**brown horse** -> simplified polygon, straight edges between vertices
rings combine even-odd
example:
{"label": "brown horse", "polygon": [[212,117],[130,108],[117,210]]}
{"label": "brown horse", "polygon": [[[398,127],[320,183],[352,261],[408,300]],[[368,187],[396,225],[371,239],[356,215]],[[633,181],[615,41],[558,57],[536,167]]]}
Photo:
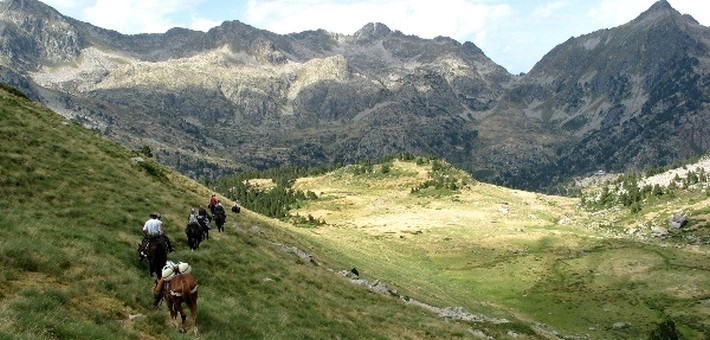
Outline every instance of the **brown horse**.
{"label": "brown horse", "polygon": [[[185,303],[190,310],[194,333],[197,336],[198,330],[196,323],[197,304],[198,292],[198,285],[190,273],[175,275],[165,285],[163,280],[156,280],[154,291],[154,304],[157,309],[160,303],[163,299],[166,301],[171,317],[182,332],[186,331],[185,327],[186,315],[181,305]],[[179,312],[181,318],[181,322],[178,326],[176,319]]]}

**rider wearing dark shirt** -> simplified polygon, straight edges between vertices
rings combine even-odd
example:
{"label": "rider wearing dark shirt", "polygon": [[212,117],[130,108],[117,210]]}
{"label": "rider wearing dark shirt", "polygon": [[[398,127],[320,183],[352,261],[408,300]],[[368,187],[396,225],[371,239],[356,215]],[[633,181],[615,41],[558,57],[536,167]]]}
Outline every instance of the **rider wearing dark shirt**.
{"label": "rider wearing dark shirt", "polygon": [[219,200],[218,199],[216,206],[215,204],[214,213],[216,215],[226,215],[224,208]]}

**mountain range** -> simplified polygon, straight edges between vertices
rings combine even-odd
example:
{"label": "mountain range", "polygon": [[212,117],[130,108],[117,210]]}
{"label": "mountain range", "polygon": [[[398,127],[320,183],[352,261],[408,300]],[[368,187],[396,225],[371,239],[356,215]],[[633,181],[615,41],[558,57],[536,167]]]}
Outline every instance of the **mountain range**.
{"label": "mountain range", "polygon": [[29,97],[115,141],[134,149],[148,146],[158,160],[193,178],[207,178],[245,169],[274,167],[285,164],[304,166],[345,163],[377,158],[401,152],[439,156],[483,181],[539,191],[559,192],[572,178],[598,171],[632,171],[667,165],[706,153],[710,144],[710,29],[673,9],[667,1],[661,0],[624,25],[568,39],[546,54],[527,74],[513,75],[487,57],[479,47],[444,37],[425,39],[404,34],[379,23],[369,23],[350,36],[321,30],[281,35],[230,20],[204,33],[176,27],[162,34],[124,35],[67,17],[37,0],[7,0],[0,2],[0,81],[23,91]]}

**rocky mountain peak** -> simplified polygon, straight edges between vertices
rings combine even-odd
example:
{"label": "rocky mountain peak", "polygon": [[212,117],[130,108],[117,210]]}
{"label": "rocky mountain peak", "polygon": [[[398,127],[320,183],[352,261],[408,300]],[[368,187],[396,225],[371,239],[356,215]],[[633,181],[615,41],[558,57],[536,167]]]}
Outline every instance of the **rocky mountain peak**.
{"label": "rocky mountain peak", "polygon": [[21,69],[34,69],[43,64],[60,63],[76,58],[79,54],[83,43],[82,38],[74,25],[78,21],[64,16],[52,8],[37,0],[6,0],[0,2],[0,21],[7,24],[4,28],[3,33],[0,37],[0,53],[5,61]]}
{"label": "rocky mountain peak", "polygon": [[651,11],[658,10],[673,10],[672,6],[670,4],[667,0],[660,0],[655,3],[655,4],[651,6],[649,10]]}
{"label": "rocky mountain peak", "polygon": [[60,14],[52,8],[39,1],[35,0],[5,0],[0,2],[0,9],[5,10],[9,10],[17,12],[26,13],[30,13],[34,15]]}
{"label": "rocky mountain peak", "polygon": [[379,23],[368,23],[355,33],[354,36],[357,40],[374,40],[383,38],[387,36],[393,32],[385,24]]}
{"label": "rocky mountain peak", "polygon": [[40,20],[45,22],[56,21],[67,22],[68,18],[64,16],[54,9],[37,0],[7,0],[3,1],[0,1],[0,17],[4,20],[8,20],[16,24],[21,27],[33,22]]}
{"label": "rocky mountain peak", "polygon": [[675,10],[666,0],[660,0],[655,3],[647,10],[641,14],[635,19],[630,22],[631,25],[637,24],[648,25],[652,25],[667,18],[680,17],[680,13]]}

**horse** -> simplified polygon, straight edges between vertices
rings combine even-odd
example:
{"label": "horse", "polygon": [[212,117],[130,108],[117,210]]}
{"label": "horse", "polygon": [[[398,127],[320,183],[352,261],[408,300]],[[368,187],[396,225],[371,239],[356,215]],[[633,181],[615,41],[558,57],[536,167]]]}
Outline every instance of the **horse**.
{"label": "horse", "polygon": [[218,214],[214,216],[214,219],[218,229],[218,232],[223,232],[224,230],[224,226],[226,218],[226,214]]}
{"label": "horse", "polygon": [[162,269],[165,265],[167,261],[167,245],[163,237],[154,237],[148,240],[147,250],[143,252],[143,246],[140,244],[138,249],[140,260],[141,261],[145,258],[147,258],[149,262],[149,274],[152,276],[154,272],[159,280],[162,274]]}
{"label": "horse", "polygon": [[[191,318],[195,335],[198,335],[198,329],[196,323],[197,304],[198,292],[198,285],[190,273],[185,273],[174,276],[165,285],[162,280],[156,280],[154,290],[154,305],[157,309],[161,301],[164,299],[170,312],[170,316],[183,333],[187,330],[185,328],[186,314],[183,310],[182,305],[184,302],[190,310]],[[176,319],[179,312],[182,321],[179,326]]]}
{"label": "horse", "polygon": [[197,250],[202,240],[203,234],[202,228],[198,222],[192,222],[187,224],[185,231],[188,240],[188,244],[191,250]]}
{"label": "horse", "polygon": [[209,224],[209,221],[207,217],[202,217],[202,219],[199,215],[197,219],[201,227],[202,233],[202,240],[209,239],[209,232],[210,228],[208,222]]}

